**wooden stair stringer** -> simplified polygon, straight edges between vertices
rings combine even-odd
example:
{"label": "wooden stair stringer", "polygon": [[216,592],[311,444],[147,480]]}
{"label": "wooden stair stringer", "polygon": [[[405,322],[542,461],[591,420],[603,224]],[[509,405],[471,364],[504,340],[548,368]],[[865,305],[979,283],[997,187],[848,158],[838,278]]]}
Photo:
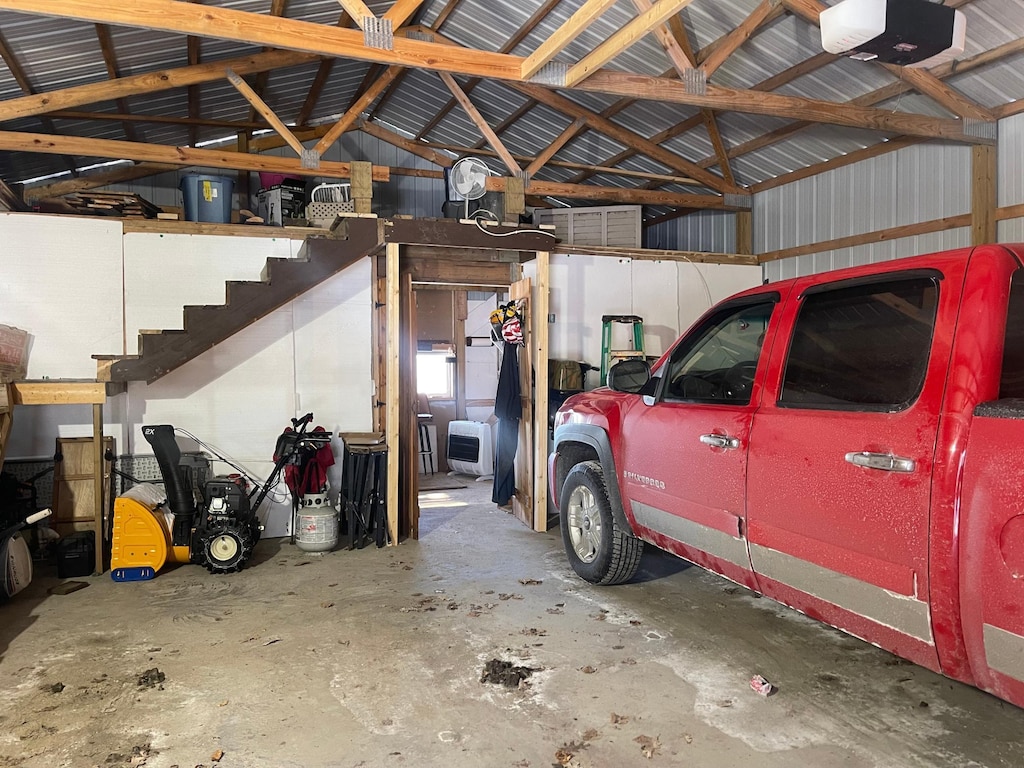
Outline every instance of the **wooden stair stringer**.
{"label": "wooden stair stringer", "polygon": [[107,381],[144,381],[151,383],[225,340],[380,248],[384,241],[378,219],[350,219],[346,238],[309,238],[303,245],[305,258],[291,259],[269,258],[262,281],[228,281],[226,285],[227,302],[223,305],[187,306],[183,310],[184,330],[169,330],[139,335],[139,354],[101,363]]}

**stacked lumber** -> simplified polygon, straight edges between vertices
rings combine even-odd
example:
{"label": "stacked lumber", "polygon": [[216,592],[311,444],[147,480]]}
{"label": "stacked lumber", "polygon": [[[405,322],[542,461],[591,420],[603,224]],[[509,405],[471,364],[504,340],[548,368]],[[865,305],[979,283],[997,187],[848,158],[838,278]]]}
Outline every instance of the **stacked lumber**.
{"label": "stacked lumber", "polygon": [[134,193],[103,192],[77,192],[68,194],[56,200],[39,201],[49,203],[59,203],[59,210],[52,211],[89,215],[102,215],[126,218],[156,218],[162,209]]}
{"label": "stacked lumber", "polygon": [[4,181],[0,180],[0,211],[27,211],[29,209],[18,194],[7,185]]}

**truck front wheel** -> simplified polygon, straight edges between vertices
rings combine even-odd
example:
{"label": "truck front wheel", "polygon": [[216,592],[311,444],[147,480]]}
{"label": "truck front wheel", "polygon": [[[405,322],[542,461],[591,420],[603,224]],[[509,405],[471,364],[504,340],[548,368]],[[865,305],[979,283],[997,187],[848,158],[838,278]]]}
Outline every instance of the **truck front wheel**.
{"label": "truck front wheel", "polygon": [[591,583],[609,585],[629,581],[637,571],[643,549],[643,542],[617,524],[611,510],[602,466],[597,461],[587,461],[576,465],[568,474],[561,491],[560,502],[561,517],[560,524],[563,542],[570,563],[578,575]]}

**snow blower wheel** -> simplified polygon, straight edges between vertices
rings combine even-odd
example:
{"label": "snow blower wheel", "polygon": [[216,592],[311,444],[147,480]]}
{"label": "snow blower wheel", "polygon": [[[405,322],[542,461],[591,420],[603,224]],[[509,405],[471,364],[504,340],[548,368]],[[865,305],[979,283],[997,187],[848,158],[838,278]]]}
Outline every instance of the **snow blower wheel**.
{"label": "snow blower wheel", "polygon": [[231,528],[223,528],[212,532],[202,541],[202,548],[204,555],[204,564],[211,573],[227,573],[239,570],[244,566],[249,556],[251,547],[247,545],[247,537],[237,529]]}

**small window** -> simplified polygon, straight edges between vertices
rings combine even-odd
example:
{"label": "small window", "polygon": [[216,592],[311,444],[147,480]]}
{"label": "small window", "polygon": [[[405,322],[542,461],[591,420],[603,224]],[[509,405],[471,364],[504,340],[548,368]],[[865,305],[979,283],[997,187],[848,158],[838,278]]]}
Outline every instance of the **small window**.
{"label": "small window", "polygon": [[666,400],[713,403],[748,404],[763,341],[770,317],[775,304],[771,301],[725,308],[706,321],[691,343],[684,341],[674,353],[669,365],[665,395]]}
{"label": "small window", "polygon": [[906,276],[896,279],[812,292],[805,296],[795,327],[785,371],[779,406],[890,412],[904,409],[920,395],[926,372],[936,312],[938,292],[937,278],[932,276]]}
{"label": "small window", "polygon": [[432,397],[449,398],[453,396],[452,356],[450,351],[423,351],[417,352],[416,363],[417,387],[418,393]]}
{"label": "small window", "polygon": [[1024,398],[1024,270],[1019,269],[1012,275],[1008,307],[999,398]]}

